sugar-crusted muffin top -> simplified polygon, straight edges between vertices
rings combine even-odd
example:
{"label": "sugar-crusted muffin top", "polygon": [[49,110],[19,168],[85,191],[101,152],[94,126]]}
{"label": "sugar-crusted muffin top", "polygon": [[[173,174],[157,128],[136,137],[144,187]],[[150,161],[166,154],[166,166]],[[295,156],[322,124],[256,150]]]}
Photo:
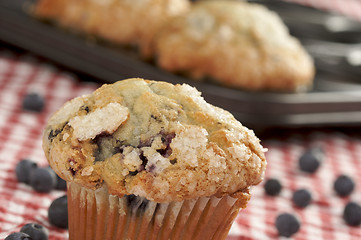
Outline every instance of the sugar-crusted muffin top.
{"label": "sugar-crusted muffin top", "polygon": [[306,90],[313,84],[314,70],[313,60],[297,39],[290,35],[288,29],[278,14],[259,4],[236,0],[208,0],[206,1],[198,1],[193,4],[189,11],[170,20],[158,33],[155,40],[156,57],[158,65],[166,70],[186,74],[195,79],[211,78],[221,84],[244,89],[253,90],[300,91]]}
{"label": "sugar-crusted muffin top", "polygon": [[46,156],[52,168],[65,180],[75,182],[92,189],[100,188],[105,183],[110,193],[118,196],[134,194],[158,202],[179,201],[204,196],[231,194],[247,190],[250,186],[258,184],[262,180],[266,165],[264,149],[252,131],[243,126],[228,112],[207,103],[196,89],[186,84],[178,85],[140,79],[127,79],[108,85],[104,85],[91,94],[79,97],[69,101],[50,118],[44,132],[43,147]]}

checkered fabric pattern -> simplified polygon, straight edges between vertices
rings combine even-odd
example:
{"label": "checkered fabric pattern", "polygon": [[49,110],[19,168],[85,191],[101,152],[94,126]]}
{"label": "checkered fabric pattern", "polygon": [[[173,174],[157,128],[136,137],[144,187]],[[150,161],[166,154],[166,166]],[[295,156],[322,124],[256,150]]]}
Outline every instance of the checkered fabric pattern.
{"label": "checkered fabric pattern", "polygon": [[[66,101],[74,97],[91,92],[97,87],[95,84],[77,83],[72,77],[58,71],[55,67],[48,65],[31,56],[26,55],[20,57],[12,54],[12,52],[0,49],[0,239],[3,239],[12,232],[17,231],[25,224],[31,222],[36,222],[42,224],[50,230],[50,239],[58,240],[67,239],[67,232],[51,226],[48,221],[47,214],[48,208],[53,200],[65,194],[64,192],[58,191],[53,191],[49,194],[36,193],[31,187],[22,183],[18,183],[16,179],[14,169],[19,160],[26,158],[30,159],[36,162],[41,166],[46,166],[47,164],[41,145],[42,143],[42,132],[47,120],[54,111],[58,108]],[[42,113],[35,113],[22,110],[22,100],[25,95],[32,92],[36,92],[43,96],[46,100],[46,106]]]}
{"label": "checkered fabric pattern", "polygon": [[[227,240],[240,240],[277,239],[278,237],[274,222],[277,215],[283,212],[288,212],[297,215],[302,225],[300,230],[293,238],[298,239],[333,239],[352,240],[361,239],[361,227],[350,227],[345,224],[342,218],[342,214],[345,204],[350,200],[361,202],[361,138],[347,136],[336,132],[317,132],[310,134],[304,134],[293,135],[284,139],[268,139],[262,144],[269,149],[267,153],[268,167],[265,178],[274,177],[280,180],[283,186],[281,194],[276,197],[270,197],[265,195],[262,184],[253,188],[251,201],[246,209],[241,211],[232,227]],[[17,182],[14,171],[15,166],[20,159],[29,158],[44,166],[47,164],[41,146],[42,131],[49,116],[67,100],[77,96],[91,92],[99,85],[93,83],[77,82],[75,78],[60,71],[55,67],[47,64],[29,55],[14,56],[10,51],[0,50],[0,239],[4,238],[13,231],[17,231],[25,224],[31,222],[37,222],[48,228],[50,232],[50,240],[67,239],[67,231],[59,229],[50,225],[47,218],[47,211],[51,201],[66,193],[59,191],[53,191],[48,194],[37,193],[30,187],[22,183]],[[308,147],[322,144],[326,153],[325,161],[316,173],[311,175],[300,172],[297,165],[298,158]],[[357,184],[356,189],[349,198],[341,198],[336,195],[332,188],[335,178],[342,173],[351,176]],[[36,92],[44,96],[46,100],[46,107],[42,113],[27,112],[22,109],[22,99],[28,92]],[[305,188],[311,191],[313,198],[311,205],[304,209],[299,209],[294,207],[291,200],[292,192],[300,188]]]}
{"label": "checkered fabric pattern", "polygon": [[[300,231],[294,235],[294,239],[311,240],[321,239],[330,240],[346,239],[351,240],[361,239],[361,227],[351,227],[346,225],[342,217],[344,208],[347,202],[351,200],[361,204],[361,177],[360,173],[361,167],[361,138],[348,136],[337,132],[315,132],[310,134],[299,134],[290,136],[284,139],[267,140],[263,143],[269,150],[266,155],[268,162],[266,178],[277,178],[281,183],[283,188],[279,196],[274,197],[268,196],[264,193],[263,184],[253,188],[251,200],[247,208],[239,214],[230,234],[229,240],[254,239],[277,239],[277,232],[274,223],[277,216],[284,212],[295,214],[301,221]],[[309,174],[299,171],[298,160],[302,153],[311,146],[322,146],[325,151],[325,157],[319,169],[313,174]],[[338,197],[333,188],[334,181],[341,174],[351,176],[356,183],[356,190],[347,198]],[[310,205],[303,209],[294,206],[291,199],[294,191],[302,188],[309,190],[313,199]]]}

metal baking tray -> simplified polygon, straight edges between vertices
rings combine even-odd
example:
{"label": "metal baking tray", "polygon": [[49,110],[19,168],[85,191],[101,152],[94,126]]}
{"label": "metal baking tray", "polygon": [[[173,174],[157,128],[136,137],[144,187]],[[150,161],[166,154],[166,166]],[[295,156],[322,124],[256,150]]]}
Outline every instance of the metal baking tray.
{"label": "metal baking tray", "polygon": [[315,9],[280,1],[251,1],[267,5],[271,9],[279,13],[294,36],[298,37],[314,58],[317,70],[314,87],[309,92],[301,93],[249,92],[220,86],[213,83],[199,82],[161,70],[152,64],[138,59],[130,54],[126,50],[104,44],[91,43],[84,37],[70,33],[46,23],[36,20],[24,10],[33,0],[1,0],[0,5],[0,41],[33,53],[76,73],[85,74],[92,79],[104,82],[111,82],[130,77],[140,77],[177,83],[187,83],[199,89],[208,102],[228,110],[233,113],[235,117],[245,125],[254,128],[286,127],[359,126],[361,122],[361,23],[339,15],[323,12]]}

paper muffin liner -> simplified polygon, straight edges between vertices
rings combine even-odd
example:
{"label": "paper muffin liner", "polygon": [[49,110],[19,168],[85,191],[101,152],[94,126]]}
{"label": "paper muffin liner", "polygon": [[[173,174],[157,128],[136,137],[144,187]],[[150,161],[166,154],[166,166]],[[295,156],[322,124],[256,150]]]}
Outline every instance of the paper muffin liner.
{"label": "paper muffin liner", "polygon": [[178,202],[161,203],[153,202],[141,197],[137,197],[133,195],[120,197],[108,194],[108,190],[104,187],[96,190],[92,190],[75,183],[68,183],[68,206],[69,228],[69,240],[111,240],[115,239],[140,240],[147,239],[151,240],[155,239],[159,240],[178,239],[218,239],[216,240],[225,239],[232,224],[240,209],[245,207],[249,199],[248,193],[242,194],[237,196],[209,197],[200,197],[195,199]]}

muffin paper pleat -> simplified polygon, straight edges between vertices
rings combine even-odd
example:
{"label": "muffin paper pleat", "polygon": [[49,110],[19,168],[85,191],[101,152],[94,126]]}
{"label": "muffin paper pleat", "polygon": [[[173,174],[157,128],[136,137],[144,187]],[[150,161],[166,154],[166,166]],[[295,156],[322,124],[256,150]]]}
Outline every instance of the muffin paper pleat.
{"label": "muffin paper pleat", "polygon": [[241,207],[245,206],[244,199],[234,198],[230,196],[226,196],[218,198],[214,196],[208,197],[203,197],[179,202],[159,203],[147,200],[147,199],[133,195],[120,197],[108,194],[108,190],[104,187],[96,190],[92,190],[81,186],[75,183],[68,183],[69,240],[114,240],[125,239],[129,240],[134,239],[144,240],[189,239],[225,239],[231,226]]}

